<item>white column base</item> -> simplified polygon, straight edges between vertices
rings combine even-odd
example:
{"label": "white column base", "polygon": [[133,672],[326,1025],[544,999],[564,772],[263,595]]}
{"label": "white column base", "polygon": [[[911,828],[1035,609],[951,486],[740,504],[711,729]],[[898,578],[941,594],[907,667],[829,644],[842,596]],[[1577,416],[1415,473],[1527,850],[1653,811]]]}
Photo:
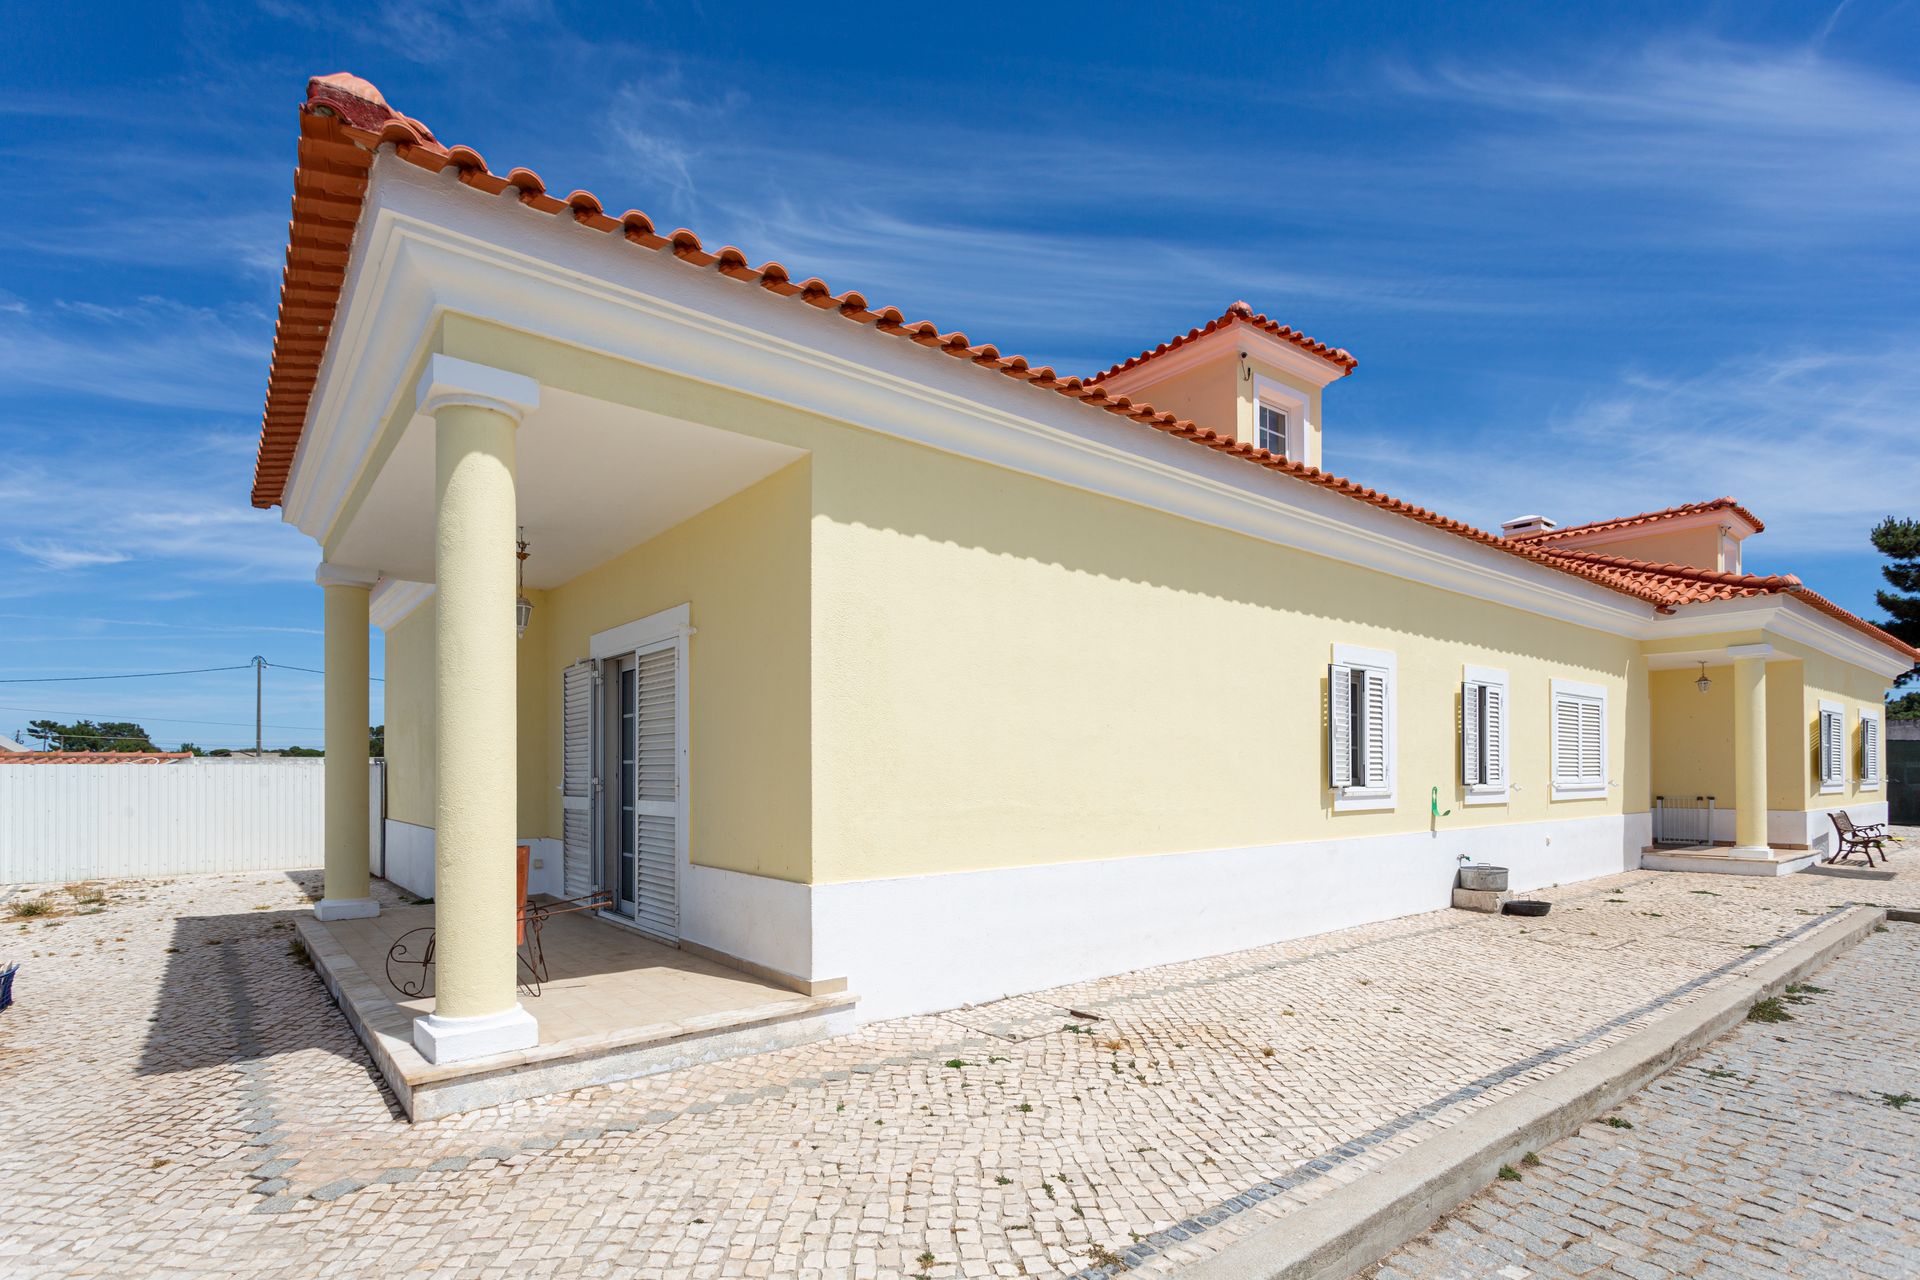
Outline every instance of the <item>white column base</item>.
{"label": "white column base", "polygon": [[413,1025],[413,1038],[416,1049],[429,1061],[436,1064],[469,1060],[533,1047],[538,1043],[537,1021],[517,1003],[511,1009],[494,1014],[460,1018],[428,1014],[416,1018]]}
{"label": "white column base", "polygon": [[323,922],[377,917],[379,913],[379,904],[371,898],[349,899],[322,898],[314,908],[315,918]]}
{"label": "white column base", "polygon": [[1730,856],[1756,858],[1765,858],[1773,856],[1773,851],[1769,845],[1765,844],[1736,845],[1730,852]]}

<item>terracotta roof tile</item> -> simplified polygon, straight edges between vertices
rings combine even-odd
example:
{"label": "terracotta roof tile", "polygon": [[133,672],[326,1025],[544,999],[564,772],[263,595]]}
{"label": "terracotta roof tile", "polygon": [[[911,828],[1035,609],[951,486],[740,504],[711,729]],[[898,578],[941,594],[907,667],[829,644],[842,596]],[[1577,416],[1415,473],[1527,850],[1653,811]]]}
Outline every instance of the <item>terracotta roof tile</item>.
{"label": "terracotta roof tile", "polygon": [[1661,595],[1660,603],[1667,608],[1711,601],[1770,595],[1788,595],[1845,624],[1918,660],[1920,652],[1887,632],[1808,589],[1796,575],[1755,575],[1720,572],[1673,563],[1656,563],[1586,551],[1541,548],[1546,556],[1600,575],[1612,585],[1629,586]]}
{"label": "terracotta roof tile", "polygon": [[1515,541],[1550,542],[1577,536],[1663,522],[1670,519],[1717,510],[1728,510],[1750,524],[1754,532],[1762,532],[1765,526],[1756,516],[1730,496],[1706,501],[1678,505],[1630,516],[1607,519],[1554,529],[1529,531],[1507,535]]}
{"label": "terracotta roof tile", "polygon": [[1219,330],[1237,325],[1244,325],[1279,338],[1341,367],[1343,377],[1351,373],[1357,365],[1356,359],[1346,350],[1328,345],[1253,310],[1246,301],[1236,301],[1220,316],[1096,374],[1086,380],[1088,384],[1095,384],[1137,367]]}
{"label": "terracotta roof tile", "polygon": [[[795,282],[789,269],[774,261],[753,268],[745,254],[730,245],[708,252],[694,232],[682,228],[663,237],[647,214],[631,209],[615,218],[592,192],[574,191],[564,201],[549,194],[540,176],[522,167],[500,177],[472,147],[443,145],[420,123],[390,110],[377,90],[359,78],[341,73],[312,79],[300,115],[299,159],[281,308],[253,490],[254,506],[280,504],[345,277],[345,262],[328,260],[316,246],[352,236],[376,149],[390,145],[396,158],[434,173],[454,168],[461,183],[492,196],[512,189],[523,204],[686,262],[874,328],[1173,436],[1664,608],[1672,592],[1636,575],[1550,553],[1527,539],[1502,537],[1241,441],[1109,391],[1097,383],[1124,365],[1091,379],[1059,376],[1056,371],[923,321],[910,322],[894,307],[875,307],[859,292],[836,293],[817,277]],[[1235,304],[1220,318],[1155,350],[1171,349],[1227,324],[1246,323],[1283,338],[1351,372],[1353,357]],[[1148,351],[1126,365],[1154,356]]]}

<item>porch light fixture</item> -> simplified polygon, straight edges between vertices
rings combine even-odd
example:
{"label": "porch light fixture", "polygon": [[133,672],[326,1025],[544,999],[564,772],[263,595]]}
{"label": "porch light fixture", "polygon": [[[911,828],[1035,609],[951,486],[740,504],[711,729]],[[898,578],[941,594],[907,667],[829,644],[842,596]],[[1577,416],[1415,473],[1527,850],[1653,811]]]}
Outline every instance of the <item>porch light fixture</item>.
{"label": "porch light fixture", "polygon": [[523,638],[529,622],[533,606],[524,591],[524,564],[529,555],[528,543],[524,535],[524,527],[520,527],[517,545],[517,596],[515,609],[517,638]]}
{"label": "porch light fixture", "polygon": [[1711,679],[1706,675],[1704,659],[1700,663],[1700,675],[1694,683],[1698,691],[1702,694],[1707,693],[1711,685]]}

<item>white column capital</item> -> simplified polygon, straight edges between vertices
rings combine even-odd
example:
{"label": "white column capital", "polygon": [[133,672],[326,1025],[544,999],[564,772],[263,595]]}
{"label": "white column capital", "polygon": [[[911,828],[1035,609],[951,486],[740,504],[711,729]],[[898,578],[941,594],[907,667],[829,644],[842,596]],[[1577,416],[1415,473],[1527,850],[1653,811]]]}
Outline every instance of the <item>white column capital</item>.
{"label": "white column capital", "polygon": [[416,398],[417,412],[430,415],[446,407],[463,405],[489,409],[507,417],[517,425],[539,402],[539,383],[523,375],[442,354],[430,355],[417,387]]}
{"label": "white column capital", "polygon": [[1726,654],[1732,660],[1749,659],[1767,659],[1777,656],[1774,647],[1769,643],[1727,645]]}
{"label": "white column capital", "polygon": [[315,580],[321,587],[342,586],[351,586],[370,590],[380,579],[377,571],[322,562],[316,567]]}

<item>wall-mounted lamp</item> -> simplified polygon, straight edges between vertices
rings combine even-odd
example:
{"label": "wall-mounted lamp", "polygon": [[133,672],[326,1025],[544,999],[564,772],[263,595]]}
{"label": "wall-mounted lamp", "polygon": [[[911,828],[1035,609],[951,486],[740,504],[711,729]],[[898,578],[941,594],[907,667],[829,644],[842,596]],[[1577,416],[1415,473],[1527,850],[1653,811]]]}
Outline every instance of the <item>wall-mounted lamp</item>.
{"label": "wall-mounted lamp", "polygon": [[529,555],[528,544],[523,527],[519,529],[517,545],[517,596],[515,609],[517,638],[523,638],[529,623],[533,606],[524,591],[524,564]]}
{"label": "wall-mounted lamp", "polygon": [[1711,679],[1706,675],[1704,659],[1700,663],[1700,674],[1694,683],[1698,691],[1702,694],[1707,693],[1711,685]]}

